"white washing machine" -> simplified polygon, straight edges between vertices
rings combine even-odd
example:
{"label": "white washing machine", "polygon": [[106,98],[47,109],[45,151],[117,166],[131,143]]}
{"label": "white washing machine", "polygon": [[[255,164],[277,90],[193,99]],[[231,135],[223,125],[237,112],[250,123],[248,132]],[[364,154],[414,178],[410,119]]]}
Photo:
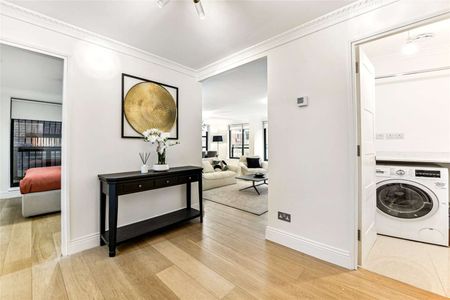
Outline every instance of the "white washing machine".
{"label": "white washing machine", "polygon": [[377,183],[377,211],[376,222],[377,232],[380,234],[439,245],[449,246],[449,201],[448,178],[448,170],[444,168],[413,166],[403,166],[377,165],[376,169]]}

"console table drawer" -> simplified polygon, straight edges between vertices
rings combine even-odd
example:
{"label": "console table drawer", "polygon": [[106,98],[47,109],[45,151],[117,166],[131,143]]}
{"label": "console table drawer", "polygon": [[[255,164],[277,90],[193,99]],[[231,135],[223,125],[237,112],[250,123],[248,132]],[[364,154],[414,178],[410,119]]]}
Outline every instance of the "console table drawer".
{"label": "console table drawer", "polygon": [[154,186],[153,182],[149,181],[141,180],[143,181],[138,181],[126,183],[123,183],[118,186],[118,193],[119,195],[132,193],[146,191],[154,188]]}
{"label": "console table drawer", "polygon": [[184,183],[200,181],[199,180],[200,175],[198,174],[192,174],[190,175],[185,175],[179,176],[179,179],[180,183]]}
{"label": "console table drawer", "polygon": [[155,188],[167,187],[180,184],[179,183],[179,178],[177,177],[169,177],[167,178],[156,179],[154,182],[155,184]]}

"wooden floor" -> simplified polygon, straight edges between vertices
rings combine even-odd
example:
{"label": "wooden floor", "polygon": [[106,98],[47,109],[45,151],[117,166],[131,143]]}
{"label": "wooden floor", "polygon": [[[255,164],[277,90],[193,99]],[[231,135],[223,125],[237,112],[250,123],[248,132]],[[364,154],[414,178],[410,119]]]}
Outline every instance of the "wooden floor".
{"label": "wooden floor", "polygon": [[60,216],[54,215],[28,220],[21,218],[15,203],[0,200],[1,243],[0,260],[0,299],[7,299],[210,299],[442,299],[438,296],[364,270],[349,271],[264,240],[266,216],[256,216],[211,202],[205,201],[205,219],[203,225],[193,222],[155,236],[146,237],[131,243],[121,245],[117,257],[108,258],[106,247],[99,247],[65,258],[58,258],[57,225]]}

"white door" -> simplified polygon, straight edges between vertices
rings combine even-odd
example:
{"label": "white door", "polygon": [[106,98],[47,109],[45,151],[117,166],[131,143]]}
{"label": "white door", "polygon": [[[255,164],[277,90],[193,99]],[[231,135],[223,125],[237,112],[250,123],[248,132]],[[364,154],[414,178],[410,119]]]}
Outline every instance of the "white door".
{"label": "white door", "polygon": [[376,215],[376,163],[375,140],[375,74],[373,66],[360,47],[356,48],[357,60],[357,91],[359,98],[359,143],[360,147],[359,152],[359,235],[359,258],[358,263],[360,266],[364,264],[370,251],[374,244],[377,236],[375,223]]}

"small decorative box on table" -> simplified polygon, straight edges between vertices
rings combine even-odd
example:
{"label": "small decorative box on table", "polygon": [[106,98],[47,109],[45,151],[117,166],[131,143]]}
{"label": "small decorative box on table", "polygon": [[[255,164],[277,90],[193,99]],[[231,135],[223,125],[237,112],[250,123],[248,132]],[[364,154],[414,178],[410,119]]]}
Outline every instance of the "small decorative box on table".
{"label": "small decorative box on table", "polygon": [[[199,217],[201,223],[203,219],[202,190],[202,168],[189,166],[176,167],[164,172],[149,171],[149,173],[143,174],[138,171],[134,172],[129,172],[97,175],[100,181],[100,245],[108,244],[110,257],[115,256],[117,244],[136,237]],[[186,183],[186,207],[176,211],[142,221],[117,228],[118,204],[118,196],[178,185],[182,185]],[[199,202],[199,210],[191,208],[191,182],[198,182]],[[109,226],[109,230],[105,231],[106,203],[107,195],[109,202],[108,214]]]}

